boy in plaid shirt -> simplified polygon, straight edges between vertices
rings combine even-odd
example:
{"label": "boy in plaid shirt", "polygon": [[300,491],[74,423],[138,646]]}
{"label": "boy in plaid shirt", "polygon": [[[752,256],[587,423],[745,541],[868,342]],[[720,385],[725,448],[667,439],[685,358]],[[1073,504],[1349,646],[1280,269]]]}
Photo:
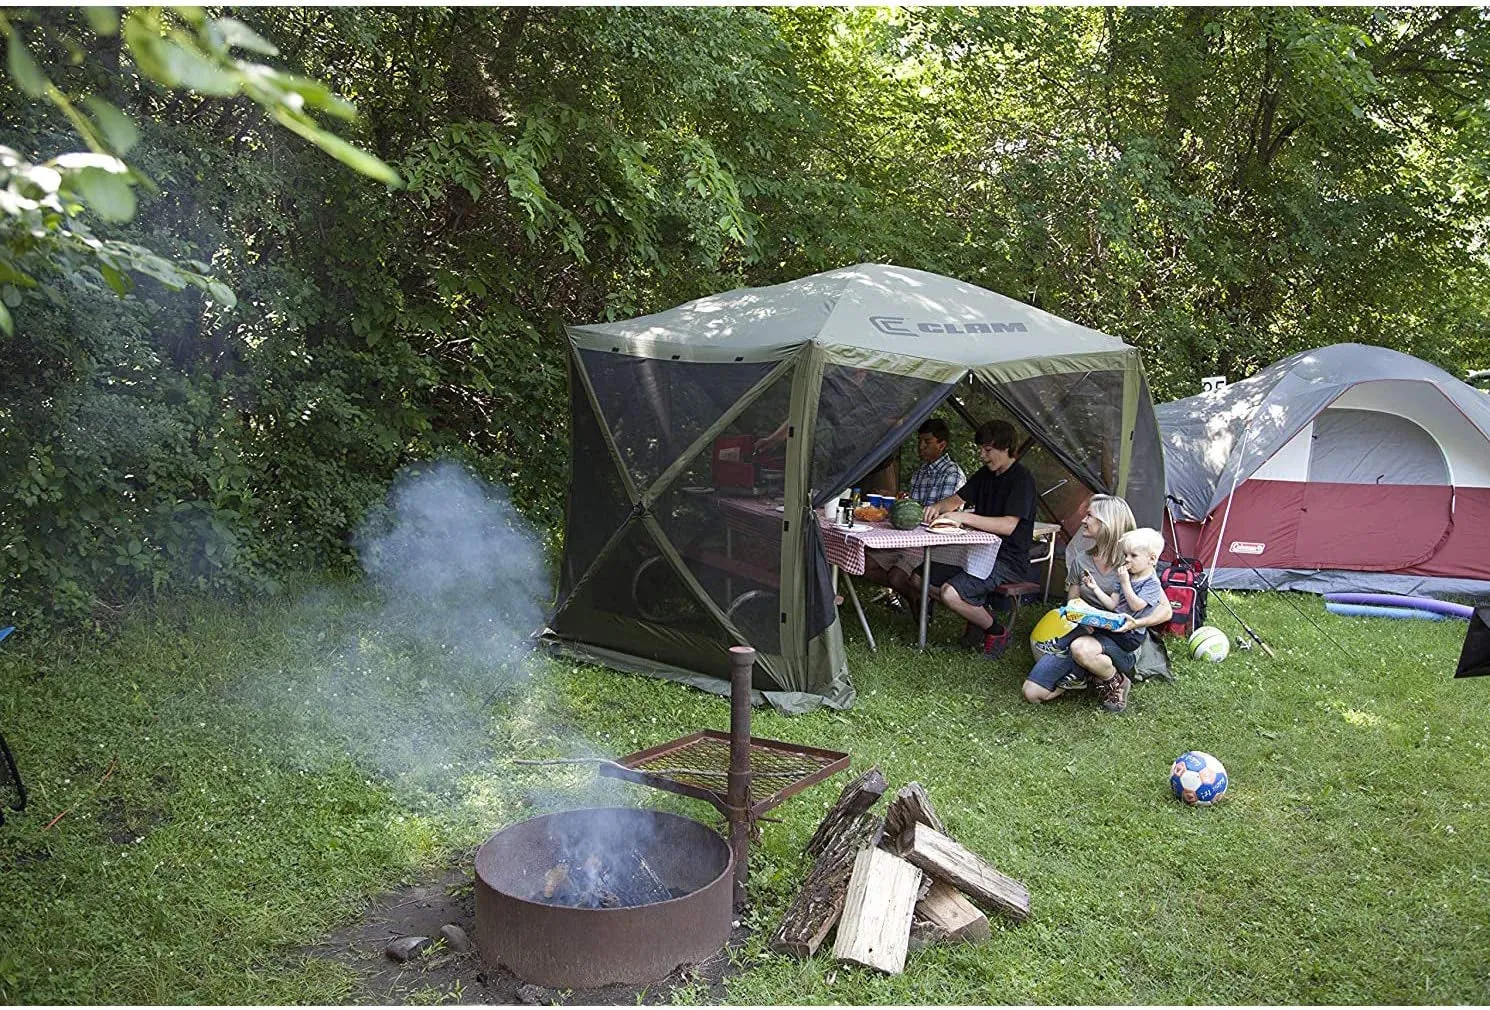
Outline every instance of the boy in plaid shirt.
{"label": "boy in plaid shirt", "polygon": [[918,430],[918,453],[924,464],[911,477],[909,494],[911,498],[924,506],[940,501],[956,493],[967,481],[966,474],[951,456],[945,453],[951,436],[946,422],[938,418],[931,418],[924,422]]}
{"label": "boy in plaid shirt", "polygon": [[[946,422],[938,418],[930,418],[918,428],[917,451],[923,463],[911,477],[909,497],[924,506],[938,502],[955,494],[967,481],[964,471],[946,451],[950,440],[950,432]],[[911,589],[906,573],[895,563],[898,556],[887,551],[867,553],[865,578],[908,594]],[[919,564],[921,551],[910,552],[914,563]],[[899,602],[891,593],[890,602]]]}

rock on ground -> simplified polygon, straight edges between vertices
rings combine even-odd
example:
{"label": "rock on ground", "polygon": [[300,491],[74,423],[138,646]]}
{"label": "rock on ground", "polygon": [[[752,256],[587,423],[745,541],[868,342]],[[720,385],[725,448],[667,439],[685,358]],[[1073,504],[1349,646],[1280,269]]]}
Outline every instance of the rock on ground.
{"label": "rock on ground", "polygon": [[387,945],[386,952],[389,957],[401,962],[407,962],[431,944],[430,938],[423,936],[405,936],[397,939]]}

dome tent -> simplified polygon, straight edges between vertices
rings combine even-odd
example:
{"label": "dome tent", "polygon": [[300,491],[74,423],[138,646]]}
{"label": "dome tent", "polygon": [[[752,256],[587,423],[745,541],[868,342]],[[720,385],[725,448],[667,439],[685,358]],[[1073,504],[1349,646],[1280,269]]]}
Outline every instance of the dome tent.
{"label": "dome tent", "polygon": [[[1126,495],[1142,521],[1157,525],[1162,505],[1162,461],[1152,407],[1137,351],[1112,337],[964,282],[908,268],[865,263],[769,287],[729,291],[638,319],[569,327],[571,473],[558,601],[542,639],[562,651],[615,668],[681,680],[712,691],[729,690],[728,646],[749,643],[759,652],[756,686],[772,704],[795,712],[822,703],[846,708],[853,700],[828,567],[813,510],[869,471],[965,382],[988,396],[1075,485]],[[774,482],[783,502],[766,521],[741,529],[738,504],[721,486],[743,467],[749,484]],[[777,431],[785,438],[770,464],[750,462],[759,437]]]}
{"label": "dome tent", "polygon": [[1168,489],[1182,515],[1177,527],[1181,547],[1208,565],[1214,587],[1244,589],[1287,588],[1321,593],[1352,589],[1397,593],[1490,595],[1490,398],[1425,361],[1387,348],[1349,343],[1309,350],[1272,364],[1247,380],[1156,408],[1164,440]]}

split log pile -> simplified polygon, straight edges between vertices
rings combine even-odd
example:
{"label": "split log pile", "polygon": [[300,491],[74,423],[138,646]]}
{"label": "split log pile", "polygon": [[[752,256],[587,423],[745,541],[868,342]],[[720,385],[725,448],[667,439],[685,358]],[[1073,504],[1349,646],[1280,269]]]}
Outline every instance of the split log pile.
{"label": "split log pile", "polygon": [[813,956],[836,927],[833,954],[836,959],[898,975],[903,969],[908,951],[934,943],[976,943],[991,936],[987,910],[1021,923],[1029,914],[1029,890],[951,838],[922,785],[912,781],[896,793],[882,818],[871,811],[888,787],[878,768],[871,768],[846,786],[805,847],[816,862],[771,940],[772,950],[800,957]]}

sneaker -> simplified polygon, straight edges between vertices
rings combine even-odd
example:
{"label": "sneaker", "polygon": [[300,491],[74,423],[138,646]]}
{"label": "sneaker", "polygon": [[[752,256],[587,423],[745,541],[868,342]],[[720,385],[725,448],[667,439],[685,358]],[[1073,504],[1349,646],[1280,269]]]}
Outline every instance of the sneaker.
{"label": "sneaker", "polygon": [[1131,681],[1125,674],[1119,673],[1106,681],[1098,682],[1096,687],[1103,709],[1111,713],[1117,714],[1125,711],[1128,703],[1128,696]]}
{"label": "sneaker", "polygon": [[1065,691],[1078,691],[1087,689],[1090,685],[1089,680],[1085,675],[1075,672],[1070,672],[1055,684],[1055,689]]}
{"label": "sneaker", "polygon": [[903,614],[908,613],[910,608],[904,598],[897,592],[893,590],[889,590],[883,598],[883,602],[886,608],[893,613],[898,614]]}
{"label": "sneaker", "polygon": [[1011,630],[1005,629],[996,632],[992,629],[985,634],[981,649],[983,658],[994,660],[1000,658],[1008,647],[1011,637]]}

